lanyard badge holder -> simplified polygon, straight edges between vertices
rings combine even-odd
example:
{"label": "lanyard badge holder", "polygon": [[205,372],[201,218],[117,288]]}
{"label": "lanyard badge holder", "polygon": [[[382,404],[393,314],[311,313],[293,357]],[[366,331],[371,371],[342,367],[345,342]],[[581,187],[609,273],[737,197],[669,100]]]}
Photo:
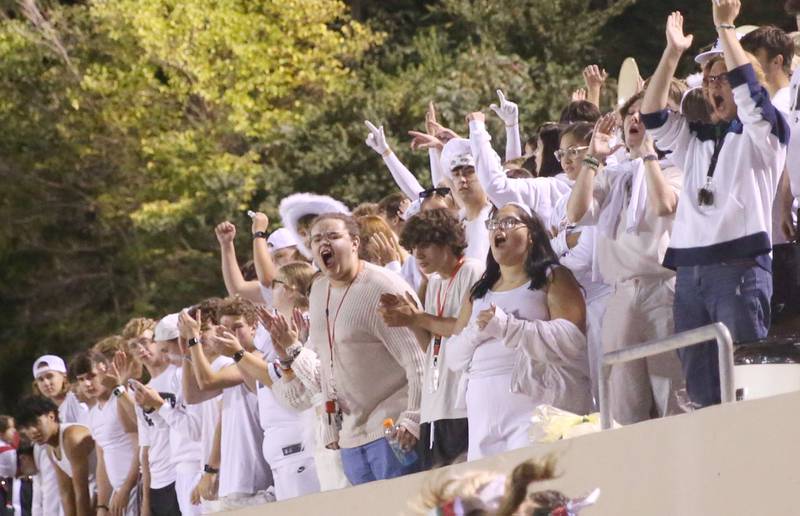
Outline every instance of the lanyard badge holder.
{"label": "lanyard badge holder", "polygon": [[[433,351],[430,392],[433,393],[438,389],[440,377],[440,362],[439,358],[442,342],[442,336],[435,334],[433,342]],[[458,261],[446,286],[443,300],[441,294],[441,285],[437,294],[437,317],[442,317],[448,293],[458,273],[464,262],[463,256]]]}
{"label": "lanyard badge holder", "polygon": [[325,402],[325,411],[327,415],[328,423],[330,425],[335,423],[337,431],[340,431],[342,428],[343,417],[341,409],[338,404],[336,400],[329,400]]}
{"label": "lanyard badge holder", "polygon": [[720,127],[718,126],[714,129],[716,130],[715,145],[707,173],[705,184],[698,190],[697,197],[698,206],[702,208],[711,208],[715,203],[715,198],[713,182],[713,178],[719,156],[727,133],[727,128],[720,136]]}

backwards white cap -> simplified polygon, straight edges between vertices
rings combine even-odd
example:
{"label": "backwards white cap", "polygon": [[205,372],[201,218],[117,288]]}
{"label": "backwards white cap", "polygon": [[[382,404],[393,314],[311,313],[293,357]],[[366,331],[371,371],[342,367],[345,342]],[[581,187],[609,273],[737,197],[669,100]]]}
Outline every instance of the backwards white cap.
{"label": "backwards white cap", "polygon": [[166,341],[178,338],[179,337],[178,322],[179,313],[173,313],[162,318],[157,324],[154,331],[154,341]]}
{"label": "backwards white cap", "polygon": [[287,228],[279,228],[270,234],[267,240],[268,247],[271,251],[275,251],[292,246],[297,246],[297,241],[293,234]]}
{"label": "backwards white cap", "polygon": [[[721,42],[718,38],[711,49],[705,52],[698,54],[695,58],[695,62],[702,66],[712,58],[717,55],[723,54],[723,50]],[[743,36],[759,27],[752,25],[744,25],[736,28],[735,32],[738,40],[741,40]]]}
{"label": "backwards white cap", "polygon": [[290,231],[296,240],[297,247],[306,258],[311,259],[312,257],[311,251],[306,246],[298,231],[298,225],[299,219],[306,215],[312,214],[339,213],[349,215],[350,211],[342,202],[328,196],[309,193],[295,193],[284,198],[279,205],[279,210],[283,226]]}
{"label": "backwards white cap", "polygon": [[67,375],[67,371],[65,363],[63,359],[55,355],[45,355],[40,357],[34,362],[32,370],[34,379],[38,378],[38,376],[47,372],[59,372]]}
{"label": "backwards white cap", "polygon": [[451,177],[452,170],[459,167],[468,166],[475,166],[475,161],[472,155],[470,143],[468,139],[462,138],[453,138],[446,143],[441,152],[441,165],[447,177]]}

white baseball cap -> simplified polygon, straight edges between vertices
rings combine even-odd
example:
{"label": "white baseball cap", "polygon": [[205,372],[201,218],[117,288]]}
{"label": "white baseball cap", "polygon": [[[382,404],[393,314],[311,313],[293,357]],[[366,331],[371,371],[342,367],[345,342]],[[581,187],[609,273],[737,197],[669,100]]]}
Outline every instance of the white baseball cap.
{"label": "white baseball cap", "polygon": [[179,313],[173,313],[162,318],[157,324],[154,331],[154,341],[166,341],[179,338],[178,321]]}
{"label": "white baseball cap", "polygon": [[267,240],[268,248],[272,251],[278,251],[278,250],[293,246],[297,246],[297,241],[293,234],[287,228],[279,228],[270,234]]}
{"label": "white baseball cap", "polygon": [[[723,54],[723,50],[721,42],[718,38],[711,49],[701,53],[695,57],[695,62],[702,66],[715,56]],[[749,25],[745,25],[736,28],[735,32],[738,40],[741,40],[743,36],[758,28],[757,26]]]}
{"label": "white baseball cap", "polygon": [[453,138],[446,143],[441,152],[441,164],[446,176],[451,177],[452,170],[459,167],[470,166],[475,166],[475,161],[471,151],[470,140],[463,138]]}
{"label": "white baseball cap", "polygon": [[38,358],[34,363],[32,369],[34,378],[35,380],[38,376],[47,372],[59,372],[67,375],[66,365],[63,359],[55,355],[45,355]]}

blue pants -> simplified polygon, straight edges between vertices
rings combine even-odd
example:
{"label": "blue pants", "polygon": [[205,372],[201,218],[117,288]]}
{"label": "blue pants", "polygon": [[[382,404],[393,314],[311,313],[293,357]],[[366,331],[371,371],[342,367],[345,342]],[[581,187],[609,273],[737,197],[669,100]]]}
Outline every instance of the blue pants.
{"label": "blue pants", "polygon": [[[735,343],[767,337],[770,315],[770,300],[772,293],[772,273],[752,260],[734,263],[702,266],[678,267],[677,271],[674,310],[675,331],[680,332],[697,328],[716,322],[723,322],[728,328]],[[690,400],[701,407],[720,403],[720,389],[717,345],[714,340],[678,350]]]}
{"label": "blue pants", "polygon": [[357,485],[376,480],[389,479],[416,472],[419,461],[409,466],[402,466],[395,456],[385,438],[381,438],[356,448],[341,448],[341,457],[345,474],[352,485]]}

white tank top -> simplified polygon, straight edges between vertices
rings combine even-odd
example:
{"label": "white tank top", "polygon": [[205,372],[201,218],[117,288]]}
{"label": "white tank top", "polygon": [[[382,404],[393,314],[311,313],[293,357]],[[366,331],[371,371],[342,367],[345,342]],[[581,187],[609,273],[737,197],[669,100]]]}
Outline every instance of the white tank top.
{"label": "white tank top", "polygon": [[102,406],[99,401],[92,407],[89,414],[89,427],[96,444],[102,448],[106,472],[110,483],[114,489],[121,487],[126,479],[136,452],[131,437],[127,434],[119,417],[117,405],[117,398],[112,395]]}
{"label": "white tank top", "polygon": [[[51,448],[51,456],[53,463],[57,466],[68,476],[72,479],[72,468],[70,463],[64,452],[63,441],[63,436],[66,429],[73,426],[82,426],[88,430],[88,428],[81,424],[77,423],[61,423],[59,430],[59,446],[58,448],[60,457],[56,455],[55,450]],[[96,455],[94,449],[90,453],[88,469],[89,473],[89,480],[90,486],[94,484],[95,473],[96,469]]]}
{"label": "white tank top", "polygon": [[34,495],[34,504],[40,501],[40,508],[32,510],[33,514],[52,515],[64,515],[59,492],[56,470],[56,466],[51,458],[51,447],[47,445],[34,444],[34,457],[38,471],[39,479],[39,483],[34,486],[34,490],[38,487],[41,491],[41,495]]}
{"label": "white tank top", "polygon": [[88,415],[89,407],[84,403],[80,402],[73,392],[69,391],[58,408],[59,414],[59,421],[63,423],[80,423],[88,427]]}
{"label": "white tank top", "polygon": [[[529,290],[530,283],[526,281],[523,285],[508,291],[498,292],[490,291],[482,298],[475,300],[472,308],[471,321],[475,320],[479,312],[488,308],[492,302],[507,314],[522,320],[550,320],[545,290]],[[505,346],[501,339],[491,339],[476,347],[469,369],[470,375],[492,376],[510,373],[513,368],[515,359],[515,351]]]}

